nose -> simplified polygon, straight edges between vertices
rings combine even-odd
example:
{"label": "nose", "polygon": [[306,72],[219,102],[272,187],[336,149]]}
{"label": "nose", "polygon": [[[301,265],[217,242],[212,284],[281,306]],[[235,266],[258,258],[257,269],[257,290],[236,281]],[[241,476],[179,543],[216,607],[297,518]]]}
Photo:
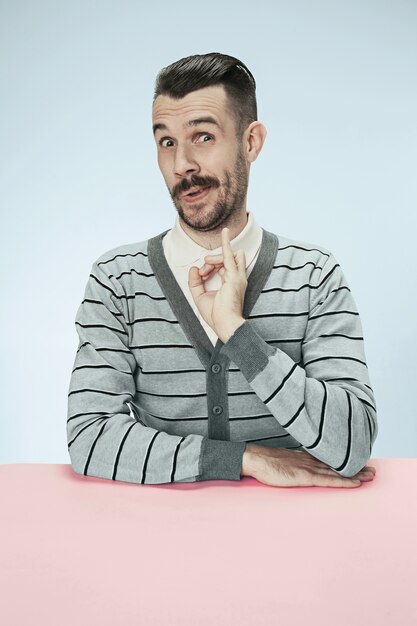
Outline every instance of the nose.
{"label": "nose", "polygon": [[174,174],[180,177],[186,176],[190,174],[198,172],[200,168],[198,164],[193,155],[192,149],[190,147],[178,145],[175,152],[174,169]]}

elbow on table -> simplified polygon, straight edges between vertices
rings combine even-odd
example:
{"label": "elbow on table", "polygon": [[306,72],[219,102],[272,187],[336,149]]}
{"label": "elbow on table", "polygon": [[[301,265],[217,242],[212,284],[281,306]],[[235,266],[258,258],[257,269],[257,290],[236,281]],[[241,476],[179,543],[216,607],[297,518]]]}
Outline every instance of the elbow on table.
{"label": "elbow on table", "polygon": [[342,477],[350,478],[358,474],[369,461],[371,457],[368,447],[368,451],[362,450],[358,450],[356,454],[352,453],[347,464],[343,469],[334,468]]}
{"label": "elbow on table", "polygon": [[84,471],[86,459],[84,458],[82,454],[77,453],[77,449],[79,442],[74,435],[74,428],[71,422],[67,422],[67,446],[70,462],[71,467],[74,472],[81,475],[84,475]]}
{"label": "elbow on table", "polygon": [[85,475],[84,471],[85,467],[85,459],[81,458],[80,457],[75,455],[71,450],[71,448],[69,448],[69,450],[70,464],[73,471],[77,474],[81,475]]}
{"label": "elbow on table", "polygon": [[348,461],[342,471],[335,468],[341,476],[348,478],[355,476],[371,459],[373,445],[376,439],[378,432],[378,426],[375,409],[371,411],[367,406],[362,405],[364,418],[363,423],[363,428],[355,433],[354,439],[357,442],[351,444],[350,452]]}
{"label": "elbow on table", "polygon": [[88,475],[85,471],[87,460],[88,454],[85,454],[83,450],[80,448],[79,441],[75,439],[72,439],[69,435],[67,445],[68,453],[72,470],[77,474],[82,475]]}
{"label": "elbow on table", "polygon": [[70,464],[73,471],[77,474],[81,476],[87,476],[91,477],[108,479],[112,479],[113,475],[113,468],[110,468],[100,463],[94,462],[94,470],[91,470],[90,465],[87,461],[87,459],[82,456],[77,456],[70,453]]}
{"label": "elbow on table", "polygon": [[348,478],[352,478],[361,471],[366,464],[370,461],[372,453],[372,446],[378,430],[375,428],[371,444],[369,441],[369,437],[365,437],[358,442],[356,442],[356,445],[352,444],[347,454],[346,448],[338,450],[336,458],[342,459],[340,463],[335,463],[334,460],[335,455],[331,453],[332,462],[327,461],[330,467],[343,477]]}

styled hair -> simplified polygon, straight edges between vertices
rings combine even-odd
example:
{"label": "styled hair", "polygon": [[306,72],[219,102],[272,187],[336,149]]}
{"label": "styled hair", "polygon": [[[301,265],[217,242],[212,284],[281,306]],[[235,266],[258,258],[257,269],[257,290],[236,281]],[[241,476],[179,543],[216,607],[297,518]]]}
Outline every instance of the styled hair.
{"label": "styled hair", "polygon": [[251,122],[257,120],[256,85],[254,77],[245,64],[235,57],[214,52],[200,55],[194,55],[183,58],[161,69],[156,78],[153,102],[160,95],[166,95],[175,99],[180,99],[189,93],[202,88],[214,85],[223,85],[227,94],[230,110],[235,122],[236,135],[239,140],[242,136],[244,131]]}

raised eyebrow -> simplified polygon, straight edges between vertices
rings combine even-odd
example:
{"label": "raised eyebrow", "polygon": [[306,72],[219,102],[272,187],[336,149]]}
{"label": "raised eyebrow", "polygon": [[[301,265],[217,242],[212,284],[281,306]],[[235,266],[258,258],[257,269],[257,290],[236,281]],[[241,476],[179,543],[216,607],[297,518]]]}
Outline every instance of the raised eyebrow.
{"label": "raised eyebrow", "polygon": [[153,125],[153,132],[154,136],[156,132],[158,130],[167,130],[167,126],[165,124],[161,123],[157,123]]}
{"label": "raised eyebrow", "polygon": [[[221,131],[221,126],[214,118],[210,116],[205,117],[197,118],[189,121],[184,124],[184,128],[190,127],[194,127],[201,124],[211,124],[216,126]],[[155,134],[157,130],[168,130],[168,128],[165,124],[161,123],[157,123],[153,125],[153,134]]]}
{"label": "raised eyebrow", "polygon": [[210,116],[206,116],[188,121],[185,125],[185,127],[191,127],[196,126],[202,124],[211,124],[217,126],[221,131],[221,128],[219,124],[214,118]]}

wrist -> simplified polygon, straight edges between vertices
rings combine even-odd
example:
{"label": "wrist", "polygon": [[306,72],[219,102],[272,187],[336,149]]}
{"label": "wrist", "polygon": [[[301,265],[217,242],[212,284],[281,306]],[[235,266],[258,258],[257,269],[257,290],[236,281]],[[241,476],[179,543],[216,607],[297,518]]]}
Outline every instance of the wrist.
{"label": "wrist", "polygon": [[225,343],[229,340],[238,328],[246,322],[246,319],[242,317],[236,317],[238,318],[228,319],[223,322],[221,328],[217,328],[217,333],[222,342]]}
{"label": "wrist", "polygon": [[248,443],[243,454],[242,461],[241,476],[253,476],[254,470],[254,455],[249,444]]}

